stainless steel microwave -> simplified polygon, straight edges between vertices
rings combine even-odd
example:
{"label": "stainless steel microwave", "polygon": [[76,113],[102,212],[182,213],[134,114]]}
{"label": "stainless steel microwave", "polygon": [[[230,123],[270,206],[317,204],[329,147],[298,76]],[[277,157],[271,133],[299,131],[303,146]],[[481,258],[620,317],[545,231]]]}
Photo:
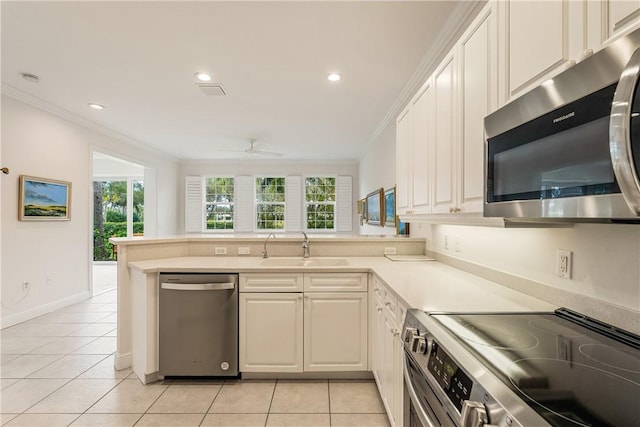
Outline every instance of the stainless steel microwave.
{"label": "stainless steel microwave", "polygon": [[581,222],[617,221],[640,223],[640,28],[525,94],[485,118],[485,191],[484,216],[541,220],[545,219]]}

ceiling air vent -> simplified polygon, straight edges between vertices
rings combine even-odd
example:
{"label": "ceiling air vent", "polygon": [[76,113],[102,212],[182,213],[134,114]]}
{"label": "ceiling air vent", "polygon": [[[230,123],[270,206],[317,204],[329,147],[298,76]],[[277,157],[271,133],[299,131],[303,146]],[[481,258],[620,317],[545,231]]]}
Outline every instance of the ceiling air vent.
{"label": "ceiling air vent", "polygon": [[226,96],[227,94],[221,84],[211,83],[197,83],[197,85],[206,95],[211,96]]}

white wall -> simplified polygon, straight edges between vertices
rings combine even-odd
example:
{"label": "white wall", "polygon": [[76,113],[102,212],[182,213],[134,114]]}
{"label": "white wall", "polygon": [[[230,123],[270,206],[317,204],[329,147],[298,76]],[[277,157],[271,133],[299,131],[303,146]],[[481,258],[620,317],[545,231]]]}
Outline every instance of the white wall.
{"label": "white wall", "polygon": [[[159,213],[150,217],[154,234],[176,234],[176,167],[175,163],[127,143],[122,142],[2,94],[2,163],[11,169],[11,175],[2,177],[1,222],[2,250],[1,268],[2,326],[5,327],[51,311],[89,296],[90,278],[90,261],[92,257],[92,191],[91,176],[92,153],[94,149],[157,169],[162,169],[162,174],[151,173],[146,187],[155,200],[150,201],[151,209],[155,203]],[[23,175],[71,181],[72,185],[71,221],[18,221],[18,179]],[[31,283],[27,294],[21,290],[24,281]]]}
{"label": "white wall", "polygon": [[[363,199],[367,194],[380,188],[389,189],[396,185],[395,169],[396,161],[395,145],[396,131],[395,121],[392,121],[369,148],[366,155],[360,162],[360,176],[359,183],[360,193],[354,192],[356,199]],[[365,224],[360,227],[360,234],[367,235],[396,235],[396,230],[392,227],[383,227]]]}
{"label": "white wall", "polygon": [[[351,176],[353,180],[353,196],[358,195],[358,183],[359,169],[356,161],[312,161],[302,160],[298,161],[284,160],[260,160],[246,159],[248,160],[201,161],[183,161],[180,165],[178,184],[179,212],[179,232],[184,234],[185,190],[185,177],[190,175],[199,176],[229,176],[270,174],[275,175],[296,175],[303,176],[326,175],[338,175]],[[354,227],[352,234],[358,234],[357,217],[354,198],[353,207],[354,217],[353,221]]]}
{"label": "white wall", "polygon": [[[499,229],[475,227],[434,225],[427,246],[428,250],[482,265],[493,269],[529,279],[562,290],[591,297],[634,310],[640,311],[640,225],[599,224],[576,224],[573,228],[523,229]],[[556,276],[556,258],[558,248],[573,251],[572,279],[562,279]],[[448,241],[448,249],[444,248],[445,235]]]}

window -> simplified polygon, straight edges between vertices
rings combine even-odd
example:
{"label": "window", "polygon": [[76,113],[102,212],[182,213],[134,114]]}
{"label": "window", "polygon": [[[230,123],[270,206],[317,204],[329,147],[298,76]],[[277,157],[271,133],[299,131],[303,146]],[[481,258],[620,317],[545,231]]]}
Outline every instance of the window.
{"label": "window", "polygon": [[284,230],[285,226],[285,177],[258,177],[255,179],[256,209],[256,230]]}
{"label": "window", "polygon": [[206,230],[234,230],[234,178],[230,177],[218,177],[216,178],[206,178],[205,183],[206,191],[205,198]]}
{"label": "window", "polygon": [[305,197],[306,219],[306,230],[335,230],[336,181],[336,177],[307,177],[305,180]]}

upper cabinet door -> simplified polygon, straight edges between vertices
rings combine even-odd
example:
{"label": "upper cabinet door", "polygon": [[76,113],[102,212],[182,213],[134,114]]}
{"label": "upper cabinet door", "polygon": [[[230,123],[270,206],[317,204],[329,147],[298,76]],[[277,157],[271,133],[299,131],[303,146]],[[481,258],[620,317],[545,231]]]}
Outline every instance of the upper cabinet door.
{"label": "upper cabinet door", "polygon": [[413,174],[412,175],[412,197],[413,213],[430,213],[431,209],[431,203],[430,178],[431,166],[430,161],[433,136],[433,112],[431,80],[428,80],[421,90],[413,100],[411,105],[412,111],[412,154],[411,158]]}
{"label": "upper cabinet door", "polygon": [[410,196],[412,180],[412,173],[410,165],[411,153],[411,112],[410,108],[406,108],[397,119],[396,124],[396,206],[398,214],[410,214],[411,204]]}
{"label": "upper cabinet door", "polygon": [[564,0],[560,1],[511,1],[503,3],[506,17],[504,39],[508,45],[506,49],[508,70],[505,76],[508,80],[507,85],[509,99],[519,95],[532,88],[545,79],[566,67],[569,60],[568,1]]}
{"label": "upper cabinet door", "polygon": [[640,18],[640,2],[637,0],[605,0],[608,11],[608,33],[610,37],[623,32],[628,28],[633,28]]}
{"label": "upper cabinet door", "polygon": [[495,7],[486,7],[461,38],[458,57],[460,64],[460,96],[462,112],[462,119],[460,141],[461,141],[458,178],[459,184],[458,206],[463,213],[482,212],[484,185],[484,118],[497,107],[498,90],[497,73],[498,64]]}
{"label": "upper cabinet door", "polygon": [[455,206],[454,191],[456,184],[454,170],[457,159],[456,152],[457,148],[456,117],[456,73],[455,58],[453,54],[446,57],[434,74],[435,108],[435,155],[433,168],[434,188],[434,196],[433,213],[450,213]]}

